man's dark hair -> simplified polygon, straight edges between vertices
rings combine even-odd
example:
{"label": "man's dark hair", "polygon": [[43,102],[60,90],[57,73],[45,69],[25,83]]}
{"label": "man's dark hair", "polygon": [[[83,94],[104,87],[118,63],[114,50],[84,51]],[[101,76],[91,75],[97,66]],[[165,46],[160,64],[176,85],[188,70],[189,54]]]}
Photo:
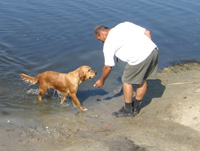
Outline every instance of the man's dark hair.
{"label": "man's dark hair", "polygon": [[94,31],[94,33],[96,36],[100,36],[100,32],[110,28],[107,27],[102,25],[100,25],[96,27]]}

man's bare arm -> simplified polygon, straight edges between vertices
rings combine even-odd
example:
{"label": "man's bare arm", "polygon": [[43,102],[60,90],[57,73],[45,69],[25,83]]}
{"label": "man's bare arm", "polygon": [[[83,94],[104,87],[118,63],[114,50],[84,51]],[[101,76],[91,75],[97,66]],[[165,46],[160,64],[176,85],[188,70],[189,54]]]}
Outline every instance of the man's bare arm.
{"label": "man's bare arm", "polygon": [[144,34],[152,40],[151,32],[150,31],[146,29]]}
{"label": "man's bare arm", "polygon": [[99,88],[103,86],[106,79],[110,73],[112,69],[112,67],[110,66],[106,66],[106,64],[103,68],[102,74],[100,79],[93,85],[98,88]]}

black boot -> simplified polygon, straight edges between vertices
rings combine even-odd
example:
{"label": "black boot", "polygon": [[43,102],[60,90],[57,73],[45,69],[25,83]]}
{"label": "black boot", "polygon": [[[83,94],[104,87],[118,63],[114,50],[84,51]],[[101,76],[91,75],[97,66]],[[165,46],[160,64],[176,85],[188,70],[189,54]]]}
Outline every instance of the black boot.
{"label": "black boot", "polygon": [[135,101],[133,103],[133,116],[135,116],[139,113],[140,109],[139,107],[141,103],[141,100],[136,100],[135,98]]}
{"label": "black boot", "polygon": [[132,107],[129,111],[126,107],[123,106],[120,110],[112,113],[113,116],[118,117],[133,117],[133,112]]}

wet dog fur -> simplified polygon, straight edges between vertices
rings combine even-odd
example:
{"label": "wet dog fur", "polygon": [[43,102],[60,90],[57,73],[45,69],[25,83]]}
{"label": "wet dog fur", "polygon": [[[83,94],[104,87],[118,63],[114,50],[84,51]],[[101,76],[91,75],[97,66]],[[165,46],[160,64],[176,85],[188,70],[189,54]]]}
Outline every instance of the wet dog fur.
{"label": "wet dog fur", "polygon": [[76,95],[78,90],[78,87],[83,81],[94,78],[94,76],[97,74],[90,68],[92,67],[86,66],[84,65],[71,72],[67,73],[60,73],[52,71],[46,71],[42,73],[37,75],[36,77],[32,77],[27,75],[23,73],[20,74],[22,79],[26,82],[29,83],[34,84],[38,83],[40,91],[40,92],[38,95],[39,102],[40,101],[42,101],[42,97],[46,92],[47,90],[51,88],[53,89],[62,95],[61,103],[62,105],[65,101],[67,96],[69,95],[71,98],[74,104],[80,109],[84,111],[87,111],[87,108],[83,107],[80,102]]}

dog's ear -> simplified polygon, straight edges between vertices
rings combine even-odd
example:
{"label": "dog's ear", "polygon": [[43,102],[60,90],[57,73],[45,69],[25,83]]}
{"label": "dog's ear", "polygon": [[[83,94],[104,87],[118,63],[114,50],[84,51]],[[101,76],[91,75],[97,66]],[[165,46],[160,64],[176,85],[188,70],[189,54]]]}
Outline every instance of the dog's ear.
{"label": "dog's ear", "polygon": [[85,81],[86,79],[86,77],[84,73],[82,72],[80,72],[79,77],[81,81]]}

